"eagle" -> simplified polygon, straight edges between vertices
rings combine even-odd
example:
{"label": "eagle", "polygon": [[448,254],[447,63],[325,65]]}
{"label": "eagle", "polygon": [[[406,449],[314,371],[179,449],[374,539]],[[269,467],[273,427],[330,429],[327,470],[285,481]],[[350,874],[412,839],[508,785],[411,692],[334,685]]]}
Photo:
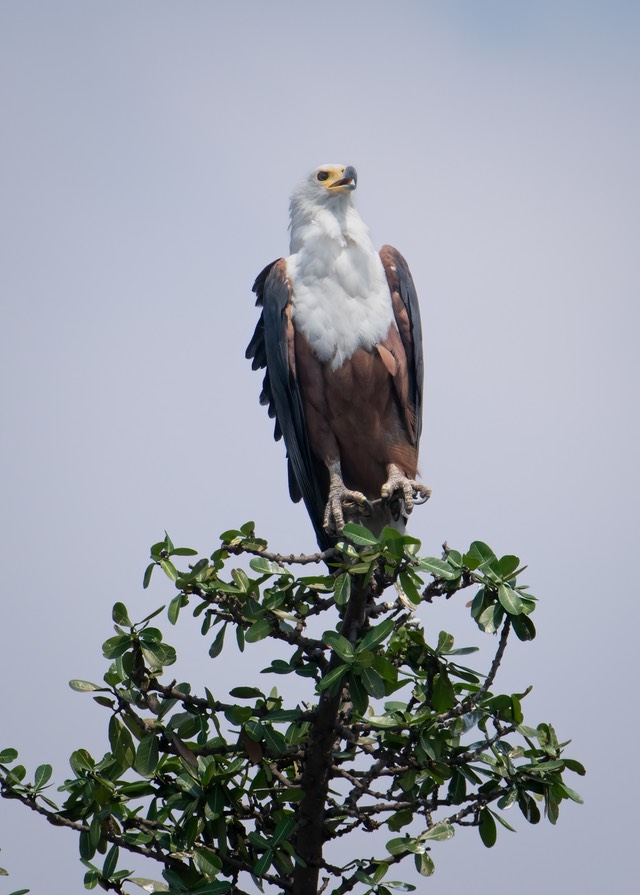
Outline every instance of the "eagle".
{"label": "eagle", "polygon": [[335,544],[347,520],[359,520],[378,536],[386,524],[402,530],[414,505],[429,498],[430,489],[417,481],[418,450],[421,431],[423,382],[422,333],[417,295],[408,265],[398,250],[386,244],[378,253],[352,199],[358,175],[351,165],[323,164],[310,173],[296,188],[290,198],[290,254],[264,267],[252,286],[262,313],[246,352],[254,370],[266,368],[260,402],[275,421],[274,439],[284,438],[287,453],[289,493],[294,502],[304,501],[322,551]]}

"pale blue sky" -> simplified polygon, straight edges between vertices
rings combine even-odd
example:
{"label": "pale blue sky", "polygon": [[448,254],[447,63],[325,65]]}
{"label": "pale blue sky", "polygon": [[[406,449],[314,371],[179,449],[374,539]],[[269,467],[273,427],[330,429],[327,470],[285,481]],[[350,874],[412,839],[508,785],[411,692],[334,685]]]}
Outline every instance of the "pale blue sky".
{"label": "pale blue sky", "polygon": [[[436,848],[437,877],[419,884],[420,891],[459,891],[472,884],[478,895],[526,895],[568,887],[583,894],[631,891],[633,795],[622,778],[621,738],[636,736],[635,719],[612,733],[631,699],[631,663],[637,653],[637,608],[629,583],[637,540],[637,395],[640,7],[633,2],[405,2],[384,3],[36,2],[0,3],[0,246],[2,465],[0,473],[4,619],[0,636],[0,662],[5,698],[0,744],[17,746],[30,766],[52,759],[60,782],[73,748],[106,749],[106,713],[66,687],[70,677],[99,679],[106,669],[99,647],[110,633],[111,603],[124,599],[140,617],[170,594],[168,586],[146,594],[139,588],[149,545],[167,529],[175,540],[208,553],[220,531],[252,517],[276,550],[315,550],[311,525],[288,499],[283,447],[272,443],[272,426],[258,400],[260,381],[243,358],[255,321],[251,283],[264,264],[287,252],[287,195],[304,172],[327,160],[355,164],[360,175],[356,201],[377,243],[394,243],[409,260],[420,296],[425,330],[427,384],[421,468],[434,498],[412,518],[412,531],[433,554],[444,539],[459,548],[478,538],[528,561],[531,588],[541,599],[536,642],[516,645],[499,682],[514,692],[536,685],[525,706],[530,721],[552,720],[590,771],[577,785],[587,805],[566,807],[556,828],[512,818],[519,831],[487,852],[471,830]],[[27,885],[35,892],[84,892],[75,839],[3,801],[0,863],[12,872],[0,894]],[[231,651],[224,671],[211,664],[192,624],[166,634],[184,652],[183,675],[210,685],[250,673]],[[482,643],[461,602],[422,611],[429,630],[445,627],[466,643]]]}

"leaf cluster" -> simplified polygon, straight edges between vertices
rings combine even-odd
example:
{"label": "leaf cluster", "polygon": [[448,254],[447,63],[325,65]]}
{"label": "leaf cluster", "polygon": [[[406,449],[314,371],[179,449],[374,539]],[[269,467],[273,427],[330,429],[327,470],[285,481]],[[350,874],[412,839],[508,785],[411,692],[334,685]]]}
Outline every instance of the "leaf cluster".
{"label": "leaf cluster", "polygon": [[[97,758],[80,748],[70,756],[72,775],[60,786],[61,804],[50,798],[51,767],[43,763],[30,778],[13,748],[0,752],[0,791],[78,833],[86,886],[122,892],[126,882],[148,891],[208,895],[243,891],[248,881],[296,893],[308,864],[303,852],[310,762],[323,759],[322,824],[323,856],[319,867],[338,895],[354,890],[382,895],[415,888],[405,882],[384,880],[392,866],[410,857],[422,875],[434,873],[433,844],[451,838],[458,827],[474,826],[487,848],[495,844],[498,825],[513,830],[502,814],[515,805],[530,824],[545,816],[555,824],[563,799],[581,800],[565,781],[566,771],[585,773],[580,763],[568,757],[551,724],[525,725],[522,703],[528,692],[496,692],[494,684],[511,630],[522,642],[533,639],[536,600],[518,580],[524,568],[516,556],[497,557],[487,545],[476,540],[464,554],[445,546],[440,557],[420,557],[418,540],[386,528],[379,539],[357,524],[346,526],[344,542],[316,558],[329,564],[328,574],[299,575],[291,568],[310,559],[272,555],[249,523],[222,535],[220,545],[209,557],[198,559],[192,548],[175,547],[168,535],[153,546],[143,583],[147,587],[156,569],[164,573],[176,591],[166,607],[169,623],[176,625],[187,607],[197,620],[212,661],[228,647],[242,651],[269,637],[281,652],[262,673],[266,677],[292,674],[308,679],[309,701],[291,704],[275,685],[236,686],[225,692],[224,675],[211,675],[216,684],[195,692],[192,684],[169,676],[177,654],[153,621],[165,607],[134,623],[124,603],[113,606],[114,633],[102,646],[109,665],[101,684],[72,680],[73,689],[90,694],[108,714],[108,752]],[[463,664],[476,647],[456,647],[451,634],[441,631],[436,642],[427,642],[417,609],[439,596],[449,599],[465,588],[474,588],[469,614],[481,631],[497,636],[491,665],[482,672]],[[357,829],[387,830],[391,835],[382,854],[336,867],[323,855],[333,841]],[[155,859],[162,867],[162,881],[143,880],[118,864],[122,851]],[[363,607],[356,624],[348,614],[357,599]],[[232,563],[238,554],[249,556],[248,571]],[[316,615],[325,623],[323,635],[312,634]],[[322,735],[331,747],[320,756],[317,743]]]}

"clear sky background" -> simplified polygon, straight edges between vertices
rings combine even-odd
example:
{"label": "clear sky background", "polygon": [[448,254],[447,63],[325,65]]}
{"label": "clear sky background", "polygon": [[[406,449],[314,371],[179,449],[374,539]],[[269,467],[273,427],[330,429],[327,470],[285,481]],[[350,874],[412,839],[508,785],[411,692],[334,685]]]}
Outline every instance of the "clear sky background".
{"label": "clear sky background", "polygon": [[[221,531],[250,519],[278,551],[313,551],[316,543],[303,509],[288,502],[284,454],[258,401],[260,380],[243,357],[256,320],[250,286],[261,267],[288,251],[287,196],[299,178],[322,161],[353,163],[360,173],[356,200],[377,244],[392,243],[408,258],[421,297],[426,349],[426,395],[421,468],[434,496],[412,518],[411,529],[432,555],[444,540],[463,549],[476,537],[529,563],[527,581],[542,601],[535,617],[540,636],[531,644],[515,643],[497,683],[510,692],[536,685],[524,704],[529,723],[551,720],[590,773],[576,783],[586,806],[564,805],[558,826],[531,827],[512,811],[517,836],[501,830],[496,848],[487,852],[472,829],[434,847],[436,877],[418,883],[420,892],[510,893],[631,891],[636,874],[637,775],[630,771],[637,742],[637,600],[633,582],[638,540],[638,311],[640,6],[630,0],[389,2],[40,2],[0,2],[0,303],[2,625],[0,629],[1,746],[16,746],[29,767],[52,760],[58,783],[68,774],[67,756],[81,745],[101,756],[106,747],[107,712],[66,686],[71,677],[100,680],[107,666],[99,648],[111,632],[111,605],[123,599],[138,619],[172,594],[169,584],[140,590],[149,547],[167,529],[175,541],[209,553]],[[75,835],[49,826],[16,804],[0,803],[0,863],[12,872],[0,894],[28,885],[34,893],[84,892]],[[233,650],[213,665],[189,617],[166,637],[182,652],[178,674],[222,694],[254,674]],[[464,645],[485,643],[460,600],[420,611],[433,637],[444,626]],[[350,856],[372,852],[364,837],[349,844]],[[125,857],[123,865],[152,876],[153,870]]]}

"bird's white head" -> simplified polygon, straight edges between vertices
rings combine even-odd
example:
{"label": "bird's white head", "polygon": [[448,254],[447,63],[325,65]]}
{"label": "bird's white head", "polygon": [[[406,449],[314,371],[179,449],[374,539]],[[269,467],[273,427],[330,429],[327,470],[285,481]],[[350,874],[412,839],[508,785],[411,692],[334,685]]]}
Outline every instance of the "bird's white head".
{"label": "bird's white head", "polygon": [[349,165],[329,164],[324,164],[313,170],[303,183],[313,194],[322,196],[342,194],[351,192],[357,188],[357,173],[354,167]]}
{"label": "bird's white head", "polygon": [[[351,195],[357,185],[357,172],[353,166],[338,164],[323,164],[315,169],[299,183],[290,198],[290,207],[292,238],[292,245],[296,243],[293,232],[300,227],[305,227],[312,222],[327,217],[327,211],[333,220],[335,215],[338,219],[343,219],[349,208],[351,214],[355,214]],[[334,226],[325,220],[325,223],[331,231]]]}
{"label": "bird's white head", "polygon": [[350,195],[357,187],[357,172],[353,166],[337,164],[323,164],[315,169],[299,183],[291,196],[291,208],[292,214],[306,207],[326,207],[335,204],[343,205],[350,202]]}

